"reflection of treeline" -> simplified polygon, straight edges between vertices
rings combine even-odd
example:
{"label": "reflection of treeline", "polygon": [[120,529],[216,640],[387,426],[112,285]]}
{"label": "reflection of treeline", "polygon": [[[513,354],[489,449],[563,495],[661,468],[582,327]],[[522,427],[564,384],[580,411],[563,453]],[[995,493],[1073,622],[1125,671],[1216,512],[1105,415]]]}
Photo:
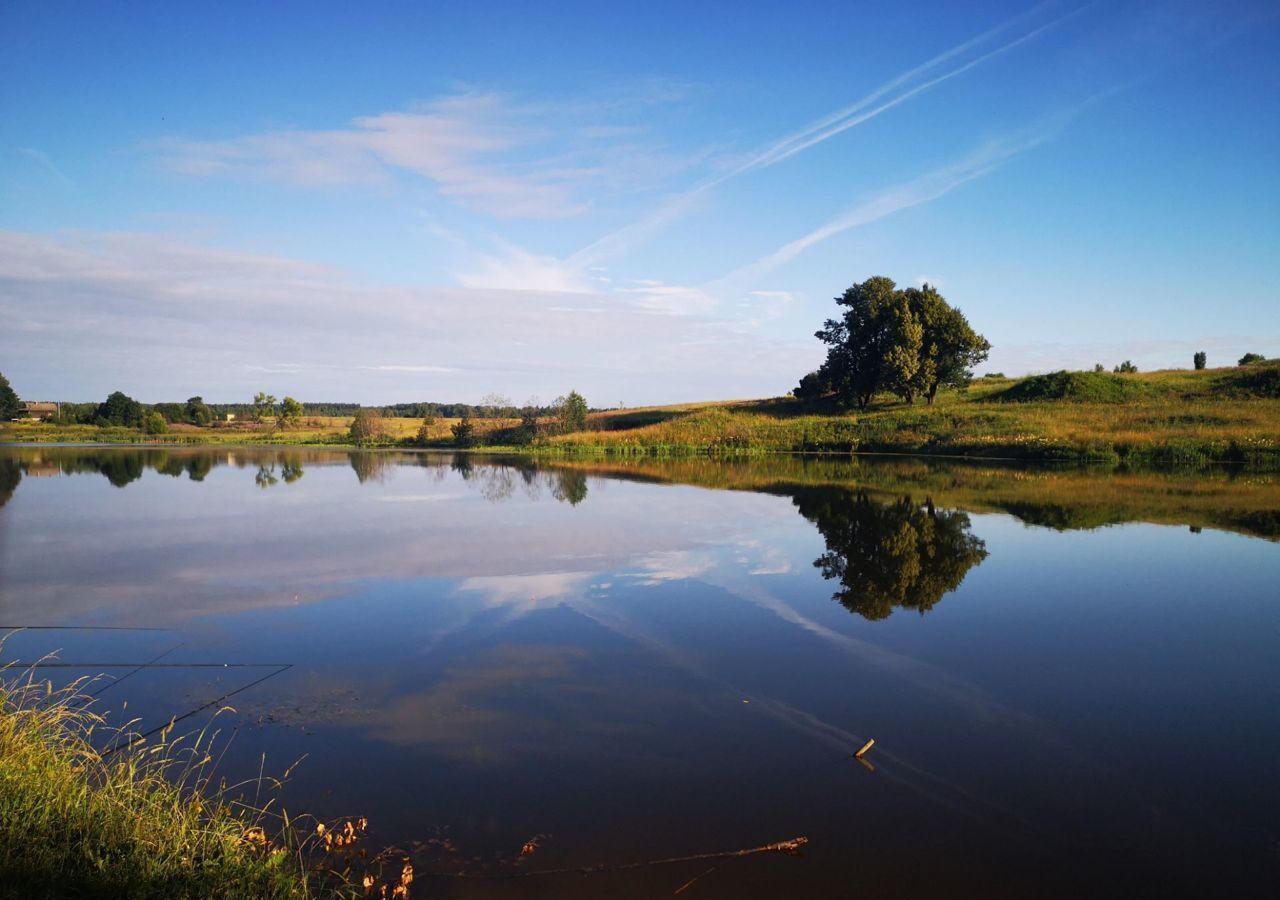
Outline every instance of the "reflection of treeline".
{"label": "reflection of treeline", "polygon": [[556,462],[591,473],[647,481],[690,484],[721,489],[764,491],[790,495],[797,486],[838,486],[863,489],[885,497],[911,496],[918,503],[931,496],[938,505],[973,512],[1000,512],[1012,515],[1029,524],[1061,530],[1087,529],[1130,522],[1208,527],[1280,541],[1280,478],[1223,467],[1194,473],[1171,473],[1124,469],[1115,470],[881,457],[822,457],[779,454],[751,459],[728,460],[694,457],[659,460],[641,458]]}
{"label": "reflection of treeline", "polygon": [[918,504],[908,495],[888,501],[876,499],[866,491],[827,487],[797,488],[791,497],[800,513],[817,526],[828,548],[814,563],[826,578],[840,581],[840,589],[832,596],[851,611],[871,620],[887,618],[896,607],[914,609],[923,614],[960,585],[969,570],[988,556],[984,542],[970,532],[970,516],[960,511],[938,509],[930,499]]}
{"label": "reflection of treeline", "polygon": [[545,490],[553,499],[575,506],[585,500],[588,493],[587,472],[556,467],[545,468],[526,458],[515,458],[497,463],[487,461],[478,464],[474,457],[466,454],[456,454],[450,463],[451,469],[459,474],[464,481],[475,485],[483,496],[492,502],[501,502],[513,496],[519,487],[529,499],[538,499]]}
{"label": "reflection of treeline", "polygon": [[24,448],[0,453],[0,505],[11,495],[24,474],[30,476],[96,474],[104,476],[113,486],[122,487],[140,479],[147,470],[170,477],[184,477],[200,483],[216,466],[233,465],[239,468],[254,466],[257,471],[254,479],[262,487],[297,481],[304,474],[303,454],[295,451],[255,451],[199,450],[152,448],[41,448],[37,450]]}
{"label": "reflection of treeline", "polygon": [[[1280,477],[1220,468],[1198,473],[1158,473],[1130,470],[1100,471],[1071,467],[1041,467],[902,458],[791,456],[780,454],[748,459],[689,457],[670,459],[551,460],[535,457],[467,457],[430,453],[304,449],[43,447],[0,450],[8,464],[0,470],[0,499],[11,495],[23,474],[94,472],[107,476],[114,485],[128,484],[149,467],[163,474],[201,479],[216,465],[267,466],[262,486],[297,480],[304,465],[350,465],[362,482],[381,479],[389,466],[422,467],[448,473],[450,466],[483,487],[484,495],[500,500],[520,489],[541,490],[575,505],[585,497],[588,474],[662,483],[684,483],[713,488],[762,491],[791,495],[797,486],[837,486],[864,490],[884,498],[911,497],[917,504],[930,497],[941,507],[977,512],[1004,512],[1030,524],[1062,530],[1085,529],[1133,521],[1217,528],[1280,541]],[[494,461],[512,472],[512,490]]]}

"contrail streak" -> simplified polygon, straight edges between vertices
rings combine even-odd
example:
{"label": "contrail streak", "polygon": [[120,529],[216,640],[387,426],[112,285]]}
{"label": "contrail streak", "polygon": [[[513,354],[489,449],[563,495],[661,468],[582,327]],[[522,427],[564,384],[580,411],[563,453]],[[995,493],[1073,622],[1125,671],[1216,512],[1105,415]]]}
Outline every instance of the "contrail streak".
{"label": "contrail streak", "polygon": [[[920,76],[969,51],[1041,12],[1049,3],[1042,3],[974,37],[887,81],[857,101],[777,140],[745,161],[682,192],[671,195],[651,214],[600,238],[567,258],[566,263],[572,267],[586,267],[597,263],[624,250],[685,213],[705,194],[717,186],[746,173],[771,166],[867,121],[927,91],[1035,38],[1094,5],[1082,6],[1033,29],[1006,43],[896,95],[896,91]],[[875,105],[884,97],[891,98]]]}

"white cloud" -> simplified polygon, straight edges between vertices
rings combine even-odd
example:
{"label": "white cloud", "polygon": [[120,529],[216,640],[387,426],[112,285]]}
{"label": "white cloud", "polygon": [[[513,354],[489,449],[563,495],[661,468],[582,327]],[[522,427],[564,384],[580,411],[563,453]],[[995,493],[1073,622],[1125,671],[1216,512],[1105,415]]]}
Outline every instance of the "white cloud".
{"label": "white cloud", "polygon": [[[232,400],[265,389],[309,399],[383,403],[401,400],[473,400],[492,390],[553,397],[574,386],[592,396],[623,397],[633,403],[779,394],[812,363],[818,348],[773,338],[732,333],[730,320],[711,316],[712,301],[693,289],[671,287],[634,294],[583,293],[529,280],[523,290],[487,288],[384,287],[357,282],[340,270],[310,262],[182,244],[151,234],[37,236],[0,231],[0,321],[25,323],[22,331],[0,328],[0,351],[8,371],[22,372],[21,390],[66,399],[90,399],[117,388],[149,402],[200,393],[211,401]],[[633,377],[636,371],[651,373],[640,390]]]}
{"label": "white cloud", "polygon": [[635,96],[608,103],[600,100],[551,106],[518,103],[505,94],[470,92],[439,98],[411,109],[357,117],[344,127],[328,129],[284,129],[221,140],[166,139],[153,144],[164,163],[175,171],[194,176],[247,176],[311,186],[388,183],[399,173],[417,176],[433,182],[442,196],[462,206],[481,210],[497,217],[546,219],[576,216],[592,208],[591,192],[632,192],[640,185],[654,185],[696,163],[702,153],[680,156],[645,141],[635,125],[621,131],[597,119],[626,115],[628,104],[655,102],[651,98]]}
{"label": "white cloud", "polygon": [[683,316],[711,313],[718,307],[718,300],[700,289],[682,285],[670,285],[654,280],[645,279],[636,281],[642,287],[617,289],[617,293],[634,296],[636,304],[639,308],[670,315]]}
{"label": "white cloud", "polygon": [[534,254],[514,245],[503,243],[501,255],[477,254],[473,260],[472,267],[466,271],[456,271],[454,275],[459,284],[466,288],[564,293],[579,293],[591,290],[590,280],[579,269],[553,257]]}

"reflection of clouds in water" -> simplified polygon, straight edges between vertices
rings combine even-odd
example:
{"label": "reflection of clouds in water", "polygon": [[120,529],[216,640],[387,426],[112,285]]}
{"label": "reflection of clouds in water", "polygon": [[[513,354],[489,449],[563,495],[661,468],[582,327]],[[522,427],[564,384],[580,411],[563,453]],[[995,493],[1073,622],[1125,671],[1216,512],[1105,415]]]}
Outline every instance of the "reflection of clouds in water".
{"label": "reflection of clouds in water", "polygon": [[638,585],[653,586],[672,581],[694,579],[712,570],[717,565],[711,553],[682,550],[673,550],[653,553],[636,560],[637,571],[619,573],[620,577],[639,578]]}
{"label": "reflection of clouds in water", "polygon": [[[472,763],[510,765],[538,756],[590,753],[589,734],[613,733],[619,725],[574,713],[575,706],[607,692],[576,675],[575,668],[589,659],[588,651],[567,645],[497,645],[449,668],[438,682],[423,691],[390,697],[359,712],[354,723],[364,728],[372,738],[400,745],[426,745]],[[566,720],[574,723],[573,730],[565,730]]]}
{"label": "reflection of clouds in water", "polygon": [[555,572],[526,575],[479,576],[464,579],[458,584],[457,591],[481,594],[485,607],[507,607],[522,612],[554,605],[552,601],[564,600],[580,594],[585,584],[598,573],[592,572]]}
{"label": "reflection of clouds in water", "polygon": [[379,496],[374,499],[380,502],[445,502],[463,499],[468,495],[462,494],[407,494],[405,495],[397,495]]}
{"label": "reflection of clouds in water", "polygon": [[[777,506],[775,498],[743,494],[717,495],[712,516],[704,491],[659,490],[623,482],[564,516],[567,507],[514,492],[496,514],[489,491],[481,491],[440,460],[391,456],[399,477],[379,484],[355,480],[347,454],[302,455],[308,477],[288,486],[264,492],[232,466],[215,467],[204,483],[150,477],[117,491],[101,478],[52,479],[26,486],[34,501],[21,507],[22,525],[8,530],[5,562],[21,559],[23,564],[5,565],[0,614],[21,624],[60,624],[95,621],[120,625],[173,624],[204,616],[234,614],[252,609],[312,603],[350,594],[360,580],[371,577],[396,581],[555,574],[574,571],[610,572],[630,567],[635,557],[650,557],[650,582],[672,575],[675,549],[722,539],[722,520],[747,522]],[[259,460],[276,460],[277,453],[239,450],[233,459],[253,472]],[[75,515],[68,515],[65,502],[40,502],[42,491],[75,500]],[[471,466],[472,479],[488,484],[484,463]],[[524,482],[526,472],[510,468],[506,473]],[[534,484],[550,474],[528,472]],[[377,455],[356,454],[362,466]]]}

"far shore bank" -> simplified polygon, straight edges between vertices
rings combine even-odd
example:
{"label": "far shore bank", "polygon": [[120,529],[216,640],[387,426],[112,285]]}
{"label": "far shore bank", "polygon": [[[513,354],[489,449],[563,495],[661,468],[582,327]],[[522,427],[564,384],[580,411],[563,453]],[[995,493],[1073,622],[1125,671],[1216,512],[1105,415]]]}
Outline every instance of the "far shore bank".
{"label": "far shore bank", "polygon": [[977,380],[967,391],[944,394],[931,406],[882,400],[865,410],[849,410],[787,398],[717,402],[592,412],[584,430],[562,433],[543,423],[532,439],[515,419],[472,419],[470,438],[461,442],[453,435],[458,419],[383,418],[379,437],[356,444],[349,439],[350,417],[305,416],[288,426],[272,421],[213,427],[175,425],[166,435],[146,435],[137,429],[26,422],[0,424],[0,443],[112,444],[150,446],[309,446],[479,451],[577,457],[747,456],[786,453],[845,455],[867,453],[1141,466],[1239,465],[1267,471],[1280,471],[1280,379],[1280,366],[1135,374],[1061,373],[1016,380],[996,377]]}

